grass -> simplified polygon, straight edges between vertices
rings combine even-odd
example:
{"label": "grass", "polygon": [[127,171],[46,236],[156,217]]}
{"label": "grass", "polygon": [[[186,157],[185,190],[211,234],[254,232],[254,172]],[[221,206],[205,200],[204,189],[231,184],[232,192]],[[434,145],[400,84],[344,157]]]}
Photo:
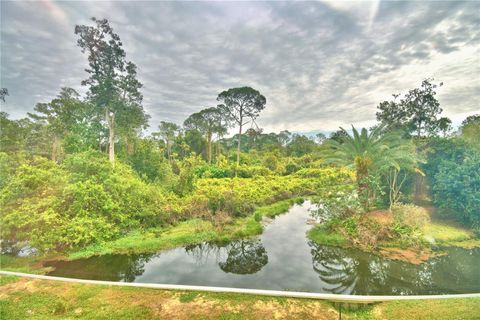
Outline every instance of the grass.
{"label": "grass", "polygon": [[45,273],[46,269],[42,268],[42,260],[50,258],[48,256],[38,257],[39,256],[25,257],[18,257],[2,254],[0,256],[0,269],[3,270],[17,272],[31,273],[40,274]]}
{"label": "grass", "polygon": [[433,238],[435,241],[441,244],[444,243],[449,244],[463,241],[472,239],[474,236],[472,232],[461,227],[451,224],[448,225],[444,223],[436,222],[431,222],[423,226],[422,229],[423,234],[427,237]]}
{"label": "grass", "polygon": [[[299,299],[224,293],[187,292],[149,289],[78,284],[0,276],[0,318],[4,320],[29,318],[34,319],[63,319],[67,318],[90,319],[149,319],[154,318],[179,319],[338,319],[338,305],[324,301],[307,299]],[[480,319],[480,298],[471,298],[467,299],[452,299],[425,301],[402,301],[383,303],[358,308],[351,305],[342,307],[342,319],[454,319]]]}
{"label": "grass", "polygon": [[318,225],[313,228],[307,234],[308,238],[319,244],[329,245],[334,246],[344,246],[349,243],[347,239],[341,234],[329,231],[324,225]]}
{"label": "grass", "polygon": [[420,300],[406,301],[398,301],[380,304],[374,308],[373,313],[380,319],[402,319],[417,320],[430,319],[441,320],[480,319],[480,298],[472,298],[470,299],[452,299],[432,300],[418,301]]}

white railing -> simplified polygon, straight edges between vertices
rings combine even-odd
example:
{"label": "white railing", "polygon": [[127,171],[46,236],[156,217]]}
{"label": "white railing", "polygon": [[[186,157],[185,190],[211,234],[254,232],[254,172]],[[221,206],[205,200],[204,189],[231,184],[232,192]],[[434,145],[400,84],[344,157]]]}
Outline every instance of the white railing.
{"label": "white railing", "polygon": [[107,281],[92,280],[58,277],[6,271],[0,270],[0,275],[7,275],[37,279],[77,283],[88,284],[113,286],[138,287],[156,289],[174,290],[195,291],[225,293],[235,293],[279,297],[317,299],[339,302],[358,303],[370,303],[386,301],[409,300],[434,299],[465,298],[480,298],[480,293],[462,294],[428,295],[385,296],[381,295],[350,295],[288,291],[272,290],[252,289],[221,287],[197,286],[166,284],[146,283],[135,283]]}

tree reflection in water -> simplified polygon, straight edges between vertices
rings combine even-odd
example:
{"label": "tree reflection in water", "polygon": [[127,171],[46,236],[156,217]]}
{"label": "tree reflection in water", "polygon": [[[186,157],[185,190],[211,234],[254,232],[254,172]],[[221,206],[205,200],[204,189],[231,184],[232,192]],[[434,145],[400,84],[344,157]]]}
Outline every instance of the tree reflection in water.
{"label": "tree reflection in water", "polygon": [[[462,282],[465,286],[465,275],[474,274],[469,270],[461,270],[462,265],[461,258],[456,259],[454,255],[436,257],[420,265],[416,265],[400,261],[386,259],[378,256],[353,249],[349,249],[319,245],[313,242],[308,242],[311,249],[313,268],[318,274],[322,282],[326,284],[324,290],[335,294],[384,295],[443,294],[445,290],[452,291],[453,287],[458,287]],[[473,263],[465,263],[470,266]]]}
{"label": "tree reflection in water", "polygon": [[266,251],[262,244],[260,239],[249,239],[243,240],[234,241],[222,246],[221,245],[205,243],[198,245],[190,246],[185,248],[187,254],[194,257],[198,265],[208,261],[212,255],[215,255],[216,259],[221,270],[227,273],[242,274],[253,274],[261,270],[268,262],[268,256]]}
{"label": "tree reflection in water", "polygon": [[261,270],[268,262],[268,255],[260,240],[243,240],[235,241],[226,246],[227,256],[226,260],[223,262],[219,262],[220,268],[225,272],[239,274],[253,274]]}
{"label": "tree reflection in water", "polygon": [[392,289],[388,284],[389,280],[389,270],[391,266],[391,261],[384,259],[358,251],[349,250],[337,247],[332,247],[319,245],[313,242],[308,242],[311,249],[313,264],[313,269],[319,274],[320,278],[327,286],[322,289],[337,294],[358,294],[362,295],[385,293],[385,288]]}
{"label": "tree reflection in water", "polygon": [[145,271],[145,266],[151,259],[155,255],[149,254],[142,254],[134,256],[126,256],[127,258],[124,262],[124,270],[123,273],[119,267],[119,275],[123,281],[128,282],[133,282],[137,276],[142,275]]}
{"label": "tree reflection in water", "polygon": [[185,247],[185,252],[190,256],[194,258],[196,265],[200,266],[205,264],[209,261],[212,256],[217,260],[223,247],[212,243],[202,243],[195,245],[190,245]]}

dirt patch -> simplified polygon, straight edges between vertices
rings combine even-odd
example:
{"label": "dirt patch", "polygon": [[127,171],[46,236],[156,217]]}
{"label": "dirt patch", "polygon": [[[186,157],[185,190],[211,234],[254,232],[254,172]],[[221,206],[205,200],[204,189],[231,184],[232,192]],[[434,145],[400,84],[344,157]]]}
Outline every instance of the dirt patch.
{"label": "dirt patch", "polygon": [[1,285],[0,295],[0,299],[4,299],[8,297],[12,293],[20,291],[25,292],[32,293],[37,291],[36,288],[35,281],[28,280],[28,279],[23,278],[19,280],[2,286]]}
{"label": "dirt patch", "polygon": [[386,226],[393,224],[394,220],[393,214],[390,211],[386,210],[378,210],[370,212],[366,215],[381,225]]}

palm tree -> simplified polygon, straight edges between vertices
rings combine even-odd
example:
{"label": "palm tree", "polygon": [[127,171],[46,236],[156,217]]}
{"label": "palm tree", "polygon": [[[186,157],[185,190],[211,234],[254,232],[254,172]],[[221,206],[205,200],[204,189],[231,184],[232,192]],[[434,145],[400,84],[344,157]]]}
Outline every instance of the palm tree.
{"label": "palm tree", "polygon": [[411,144],[406,143],[399,134],[394,132],[381,134],[382,128],[378,127],[369,132],[363,127],[360,132],[352,125],[352,136],[345,129],[340,128],[344,134],[340,140],[334,140],[330,139],[326,144],[327,146],[325,155],[325,159],[327,163],[349,167],[353,167],[356,172],[356,179],[358,196],[362,198],[364,209],[369,210],[369,201],[375,191],[371,185],[372,174],[382,174],[393,168],[398,171],[403,167],[412,167],[416,162],[416,156]]}

